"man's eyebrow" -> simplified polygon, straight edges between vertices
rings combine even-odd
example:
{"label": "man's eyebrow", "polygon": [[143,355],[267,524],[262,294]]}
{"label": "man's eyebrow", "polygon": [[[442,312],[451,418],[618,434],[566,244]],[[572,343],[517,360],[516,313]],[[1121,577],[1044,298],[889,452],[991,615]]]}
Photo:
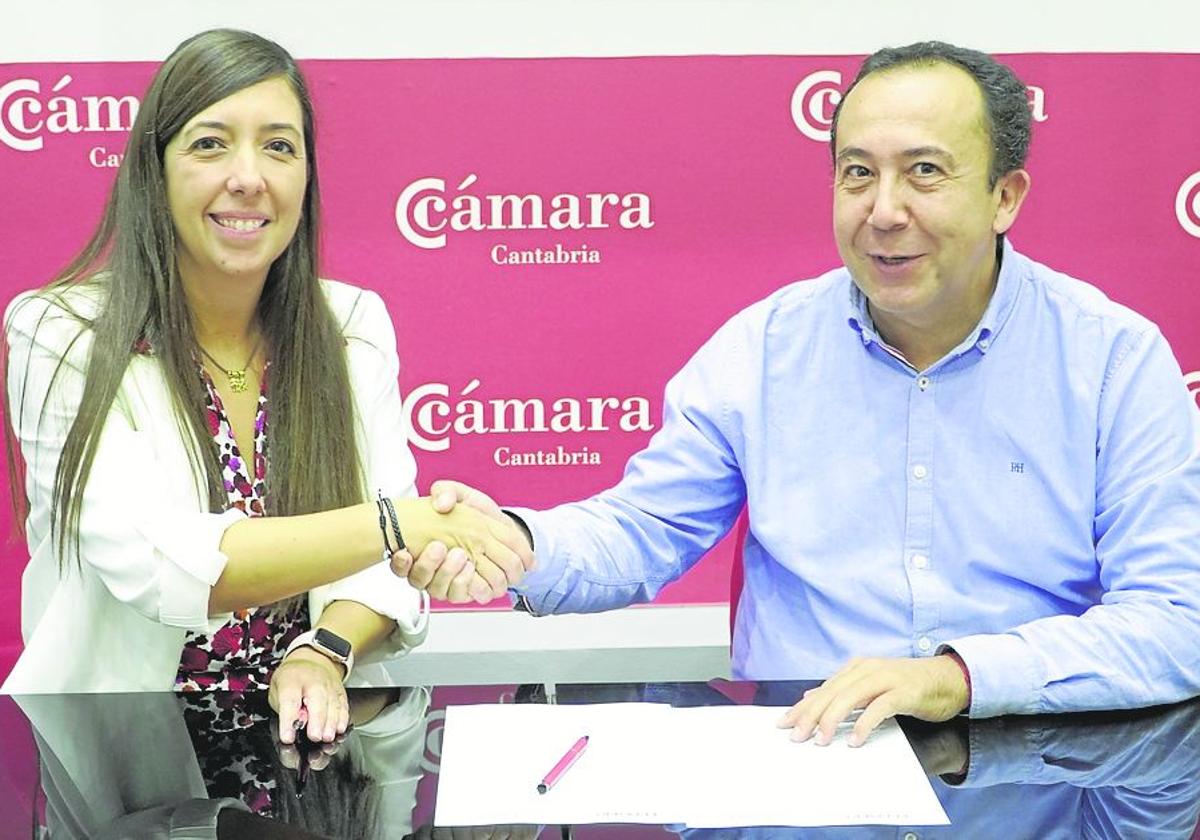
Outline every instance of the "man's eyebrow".
{"label": "man's eyebrow", "polygon": [[[942,159],[953,167],[955,160],[952,154],[943,148],[936,146],[920,146],[907,149],[902,152],[902,156],[907,158],[933,157]],[[836,162],[840,163],[846,159],[854,158],[863,159],[871,159],[872,155],[867,151],[859,147],[846,147],[836,155]]]}
{"label": "man's eyebrow", "polygon": [[846,147],[837,154],[836,161],[840,162],[848,158],[869,158],[872,156],[865,150],[858,147]]}
{"label": "man's eyebrow", "polygon": [[904,151],[903,155],[908,158],[929,157],[936,157],[945,160],[952,166],[955,161],[954,157],[946,150],[940,147],[934,146],[922,146],[911,148]]}

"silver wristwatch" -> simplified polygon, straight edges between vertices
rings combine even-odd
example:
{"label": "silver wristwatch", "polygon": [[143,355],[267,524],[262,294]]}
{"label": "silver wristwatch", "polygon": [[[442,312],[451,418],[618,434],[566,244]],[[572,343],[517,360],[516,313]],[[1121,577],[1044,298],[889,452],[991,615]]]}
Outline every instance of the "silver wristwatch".
{"label": "silver wristwatch", "polygon": [[345,673],[343,680],[350,675],[353,665],[353,657],[352,646],[350,642],[325,628],[319,628],[300,634],[290,643],[284,655],[284,659],[297,648],[306,646],[312,648],[345,667]]}

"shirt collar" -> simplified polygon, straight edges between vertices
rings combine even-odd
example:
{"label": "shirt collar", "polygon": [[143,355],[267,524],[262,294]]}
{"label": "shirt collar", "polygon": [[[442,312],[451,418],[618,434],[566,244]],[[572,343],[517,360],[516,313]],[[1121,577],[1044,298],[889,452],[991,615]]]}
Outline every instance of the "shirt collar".
{"label": "shirt collar", "polygon": [[[959,355],[974,345],[981,353],[986,354],[1013,309],[1019,288],[1020,258],[1006,236],[1001,249],[1001,268],[993,294],[980,320],[968,335],[948,356]],[[876,331],[869,311],[867,299],[847,272],[849,282],[848,325],[857,332],[865,345],[875,342],[883,343]]]}

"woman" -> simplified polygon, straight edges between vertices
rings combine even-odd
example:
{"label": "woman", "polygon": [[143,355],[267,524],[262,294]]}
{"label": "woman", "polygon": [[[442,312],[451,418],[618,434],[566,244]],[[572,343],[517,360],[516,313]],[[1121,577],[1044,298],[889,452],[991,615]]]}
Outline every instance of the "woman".
{"label": "woman", "polygon": [[[144,99],[104,216],[85,250],[52,284],[17,298],[7,311],[9,417],[25,466],[26,534],[32,556],[23,578],[22,629],[26,648],[3,689],[10,692],[247,688],[269,684],[285,742],[293,740],[292,724],[306,716],[309,739],[331,741],[347,726],[344,678],[356,658],[376,649],[389,656],[420,642],[424,630],[420,594],[388,570],[388,557],[442,543],[465,548],[476,562],[516,568],[533,560],[512,531],[465,506],[443,515],[415,495],[415,466],[401,430],[394,329],[378,295],[317,277],[318,190],[312,108],[304,81],[291,57],[278,45],[250,33],[215,29],[187,40],[162,64]],[[470,563],[454,581],[460,592],[472,581]]]}

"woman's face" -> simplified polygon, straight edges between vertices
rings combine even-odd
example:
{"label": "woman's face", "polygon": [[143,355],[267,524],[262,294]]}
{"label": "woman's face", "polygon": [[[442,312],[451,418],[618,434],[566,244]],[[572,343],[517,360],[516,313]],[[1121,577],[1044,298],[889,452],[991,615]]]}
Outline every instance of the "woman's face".
{"label": "woman's face", "polygon": [[233,279],[262,283],[272,262],[282,253],[296,232],[306,188],[307,170],[301,105],[284,77],[275,77],[238,91],[196,114],[167,144],[164,159],[167,198],[177,237],[177,257],[180,274],[187,283]]}

